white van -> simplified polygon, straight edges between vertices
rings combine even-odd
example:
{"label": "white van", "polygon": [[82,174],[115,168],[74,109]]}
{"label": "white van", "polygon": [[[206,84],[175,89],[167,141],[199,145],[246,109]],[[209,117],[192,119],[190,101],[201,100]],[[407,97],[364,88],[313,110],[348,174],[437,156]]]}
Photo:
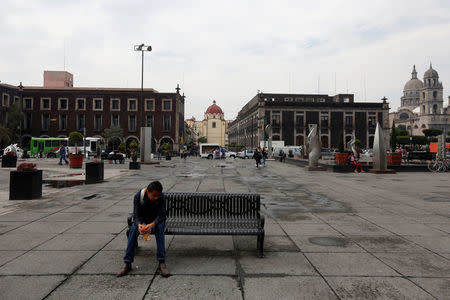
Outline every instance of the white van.
{"label": "white van", "polygon": [[285,146],[283,147],[274,147],[273,149],[273,153],[274,157],[279,157],[280,155],[280,151],[282,150],[286,155],[287,157],[289,154],[289,150],[291,150],[292,151],[294,156],[300,156],[302,152],[302,146]]}
{"label": "white van", "polygon": [[199,150],[201,158],[205,158],[212,159],[214,158],[214,152],[217,148],[218,149],[220,150],[221,148],[219,144],[201,143],[199,146]]}

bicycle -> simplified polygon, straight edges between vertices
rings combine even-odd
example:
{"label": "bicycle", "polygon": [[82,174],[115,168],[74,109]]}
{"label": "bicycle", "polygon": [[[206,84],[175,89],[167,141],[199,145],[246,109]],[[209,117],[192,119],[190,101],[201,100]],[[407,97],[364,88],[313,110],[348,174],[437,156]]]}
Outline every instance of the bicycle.
{"label": "bicycle", "polygon": [[436,158],[436,159],[429,163],[428,164],[428,169],[432,172],[446,172],[449,168],[448,162],[446,159],[442,159]]}

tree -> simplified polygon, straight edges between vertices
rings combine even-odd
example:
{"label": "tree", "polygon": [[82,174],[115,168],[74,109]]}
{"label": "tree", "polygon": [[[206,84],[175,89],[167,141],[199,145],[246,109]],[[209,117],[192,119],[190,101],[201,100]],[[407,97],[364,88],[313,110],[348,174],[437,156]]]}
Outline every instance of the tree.
{"label": "tree", "polygon": [[401,145],[411,144],[409,143],[411,143],[410,136],[397,136],[397,143]]}
{"label": "tree", "polygon": [[10,137],[10,133],[8,129],[4,127],[0,126],[0,145],[1,149],[2,149],[9,145],[11,139]]}
{"label": "tree", "polygon": [[78,151],[77,147],[79,142],[83,141],[83,135],[80,133],[76,131],[72,132],[71,132],[68,137],[69,142],[74,144],[75,146],[75,154],[80,154]]}
{"label": "tree", "polygon": [[126,151],[125,143],[123,142],[121,142],[118,147],[118,151],[121,153],[125,153]]}
{"label": "tree", "polygon": [[121,127],[116,126],[112,126],[112,127],[105,129],[103,133],[104,137],[107,139],[108,143],[108,147],[113,149],[117,149],[121,142],[123,135],[123,131]]}
{"label": "tree", "polygon": [[443,131],[440,129],[424,129],[423,132],[426,137],[432,137],[436,136],[441,135]]}
{"label": "tree", "polygon": [[7,120],[7,126],[9,130],[11,137],[12,142],[17,141],[18,136],[20,132],[21,122],[24,118],[24,114],[21,109],[18,103],[13,103],[15,104],[12,104],[8,111]]}
{"label": "tree", "polygon": [[199,143],[197,144],[203,143],[207,143],[207,138],[203,136],[201,137],[199,137],[197,141]]}
{"label": "tree", "polygon": [[397,131],[395,125],[395,120],[393,120],[391,132],[391,138],[390,140],[392,153],[393,151],[394,153],[397,145]]}

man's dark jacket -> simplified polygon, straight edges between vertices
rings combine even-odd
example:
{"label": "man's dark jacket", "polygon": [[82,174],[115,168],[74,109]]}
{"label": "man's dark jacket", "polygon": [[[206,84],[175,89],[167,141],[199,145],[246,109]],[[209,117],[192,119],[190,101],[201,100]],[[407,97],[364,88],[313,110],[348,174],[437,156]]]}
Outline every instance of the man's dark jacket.
{"label": "man's dark jacket", "polygon": [[166,202],[165,195],[163,192],[156,202],[150,201],[147,195],[147,192],[144,192],[143,202],[141,199],[141,191],[138,191],[134,197],[134,205],[133,218],[136,225],[144,223],[149,224],[153,222],[157,225],[165,221],[166,219]]}

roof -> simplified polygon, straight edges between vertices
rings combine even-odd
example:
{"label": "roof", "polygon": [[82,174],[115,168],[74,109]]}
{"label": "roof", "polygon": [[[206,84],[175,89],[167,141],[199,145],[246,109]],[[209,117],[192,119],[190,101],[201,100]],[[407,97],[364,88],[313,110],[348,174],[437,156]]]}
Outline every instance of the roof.
{"label": "roof", "polygon": [[207,114],[224,114],[221,108],[217,105],[216,106],[216,101],[214,100],[212,105],[207,108],[206,113]]}

